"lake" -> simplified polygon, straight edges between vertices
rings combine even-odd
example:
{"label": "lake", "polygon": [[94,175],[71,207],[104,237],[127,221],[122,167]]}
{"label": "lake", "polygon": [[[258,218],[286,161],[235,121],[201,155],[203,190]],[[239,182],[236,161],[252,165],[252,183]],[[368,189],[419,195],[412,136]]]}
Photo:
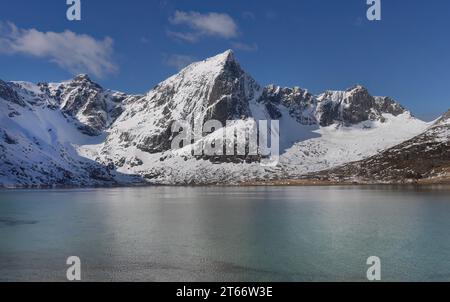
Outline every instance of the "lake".
{"label": "lake", "polygon": [[66,281],[66,258],[77,255],[81,260],[82,281],[366,281],[367,260],[371,255],[381,258],[382,281],[450,281],[450,187],[438,187],[345,186],[339,187],[158,187],[54,190],[0,190],[0,281]]}

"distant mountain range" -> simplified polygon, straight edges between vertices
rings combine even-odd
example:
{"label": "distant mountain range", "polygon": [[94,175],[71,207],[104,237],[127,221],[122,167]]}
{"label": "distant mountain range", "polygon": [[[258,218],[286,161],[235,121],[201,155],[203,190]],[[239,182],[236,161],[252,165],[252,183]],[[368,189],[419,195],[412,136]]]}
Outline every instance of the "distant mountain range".
{"label": "distant mountain range", "polygon": [[[363,86],[356,86],[344,91],[328,91],[316,96],[299,87],[285,88],[273,85],[262,87],[240,67],[232,51],[227,51],[214,57],[192,64],[158,85],[145,95],[130,95],[102,88],[86,75],[79,75],[72,80],[59,83],[0,82],[0,185],[5,187],[74,186],[91,186],[149,184],[234,184],[245,182],[306,178],[339,182],[374,183],[411,182],[450,178],[449,135],[449,112],[433,123],[427,123],[416,118],[404,107],[391,98],[372,96]],[[185,148],[175,151],[171,149],[171,143],[176,134],[172,132],[172,123],[180,120],[204,122],[213,119],[221,122],[236,121],[230,127],[238,128],[253,120],[279,120],[281,157],[277,166],[267,167],[260,164],[260,157],[240,156],[195,156]],[[216,134],[212,133],[202,139],[207,141]]]}

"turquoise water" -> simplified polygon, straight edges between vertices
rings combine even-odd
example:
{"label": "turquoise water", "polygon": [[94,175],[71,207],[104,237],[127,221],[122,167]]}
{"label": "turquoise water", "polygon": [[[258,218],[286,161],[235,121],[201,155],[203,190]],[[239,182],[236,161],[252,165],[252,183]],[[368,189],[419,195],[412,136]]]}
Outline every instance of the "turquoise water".
{"label": "turquoise water", "polygon": [[382,281],[450,281],[450,187],[421,188],[367,187],[194,187],[148,187],[144,188],[120,188],[116,189],[0,191],[0,281],[66,281],[66,258],[77,255],[81,260],[82,280],[87,281],[366,281],[367,261],[368,256],[378,256],[381,260]]}

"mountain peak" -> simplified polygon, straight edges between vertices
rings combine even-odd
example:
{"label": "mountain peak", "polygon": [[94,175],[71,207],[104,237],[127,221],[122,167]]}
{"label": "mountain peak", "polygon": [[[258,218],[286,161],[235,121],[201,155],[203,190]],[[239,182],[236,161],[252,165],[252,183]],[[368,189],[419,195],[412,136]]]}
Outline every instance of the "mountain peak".
{"label": "mountain peak", "polygon": [[87,74],[77,74],[79,75],[75,76],[73,80],[77,82],[82,82],[86,81],[88,82],[92,82],[90,78]]}
{"label": "mountain peak", "polygon": [[346,90],[346,92],[356,93],[354,92],[368,92],[368,89],[363,86],[359,84],[357,84]]}
{"label": "mountain peak", "polygon": [[224,52],[220,54],[219,54],[212,58],[222,59],[224,61],[235,61],[235,58],[233,50],[229,49]]}
{"label": "mountain peak", "polygon": [[233,63],[237,64],[237,62],[234,53],[231,49],[229,49],[224,52],[209,58],[199,63],[209,63],[217,66],[221,66],[223,67],[229,63]]}
{"label": "mountain peak", "polygon": [[245,73],[241,68],[234,55],[233,51],[230,49],[222,53],[206,59],[192,63],[186,67],[177,74],[160,83],[157,87],[165,86],[174,82],[195,82],[194,86],[203,85],[214,82],[217,77],[224,74],[238,78]]}
{"label": "mountain peak", "polygon": [[[261,94],[261,88],[258,83],[240,67],[234,57],[233,51],[228,50],[220,54],[198,62],[193,63],[174,75],[159,84],[144,97],[131,106],[127,108],[116,126],[120,129],[127,127],[127,119],[132,117],[136,124],[147,125],[147,130],[143,133],[138,127],[130,131],[141,141],[136,147],[144,152],[155,153],[170,150],[171,146],[170,138],[173,134],[172,129],[173,122],[182,120],[195,122],[201,124],[209,120],[218,120],[224,125],[227,121],[251,116],[250,102]],[[153,119],[149,121],[148,116],[157,111],[163,112],[159,119]]]}
{"label": "mountain peak", "polygon": [[86,87],[92,89],[99,90],[103,90],[103,88],[97,83],[91,80],[91,78],[86,74],[80,74],[74,77],[74,78],[71,82],[71,86],[77,86],[81,85],[82,87]]}
{"label": "mountain peak", "polygon": [[436,122],[435,125],[450,124],[450,110],[449,110],[441,116]]}

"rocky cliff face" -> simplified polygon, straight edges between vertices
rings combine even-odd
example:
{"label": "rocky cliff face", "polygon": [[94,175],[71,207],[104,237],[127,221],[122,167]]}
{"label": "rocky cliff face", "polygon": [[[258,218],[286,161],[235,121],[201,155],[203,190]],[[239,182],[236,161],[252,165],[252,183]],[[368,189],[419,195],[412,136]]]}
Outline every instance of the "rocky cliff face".
{"label": "rocky cliff face", "polygon": [[347,126],[369,120],[372,121],[384,121],[383,114],[388,113],[397,116],[406,112],[406,109],[389,97],[374,97],[370,95],[367,89],[359,85],[344,91],[328,91],[318,96],[319,103],[316,115],[318,121],[321,126],[328,126],[332,124],[337,123]]}
{"label": "rocky cliff face", "polygon": [[366,121],[379,121],[384,122],[383,114],[390,114],[396,116],[408,112],[406,109],[390,97],[375,97],[370,94],[367,89],[361,86],[356,86],[345,91],[328,91],[317,96],[312,95],[306,90],[297,87],[293,88],[282,88],[274,85],[270,85],[264,88],[263,93],[259,101],[264,104],[269,115],[273,119],[278,119],[282,117],[281,108],[287,108],[290,115],[303,125],[318,125],[325,127],[335,124],[343,126],[351,126]]}
{"label": "rocky cliff face", "polygon": [[62,112],[78,120],[81,124],[79,128],[83,133],[93,136],[98,135],[115,121],[119,117],[123,110],[123,106],[124,100],[130,97],[125,94],[104,89],[99,84],[95,83],[86,75],[79,75],[72,80],[61,83],[40,83],[38,86],[45,94],[59,106]]}
{"label": "rocky cliff face", "polygon": [[300,124],[307,125],[311,125],[316,123],[316,119],[314,113],[317,105],[317,101],[314,96],[307,91],[298,87],[290,88],[284,88],[274,85],[270,85],[264,88],[262,96],[258,101],[264,104],[271,119],[277,120],[283,116],[280,106],[287,108],[289,115],[296,119]]}
{"label": "rocky cliff face", "polygon": [[382,113],[386,113],[391,114],[394,116],[399,116],[397,115],[403,114],[408,111],[407,109],[393,99],[389,97],[375,97],[375,109]]}
{"label": "rocky cliff face", "polygon": [[1,98],[15,104],[17,104],[21,106],[25,106],[25,103],[15,90],[11,87],[11,85],[1,80],[0,81],[0,98]]}

